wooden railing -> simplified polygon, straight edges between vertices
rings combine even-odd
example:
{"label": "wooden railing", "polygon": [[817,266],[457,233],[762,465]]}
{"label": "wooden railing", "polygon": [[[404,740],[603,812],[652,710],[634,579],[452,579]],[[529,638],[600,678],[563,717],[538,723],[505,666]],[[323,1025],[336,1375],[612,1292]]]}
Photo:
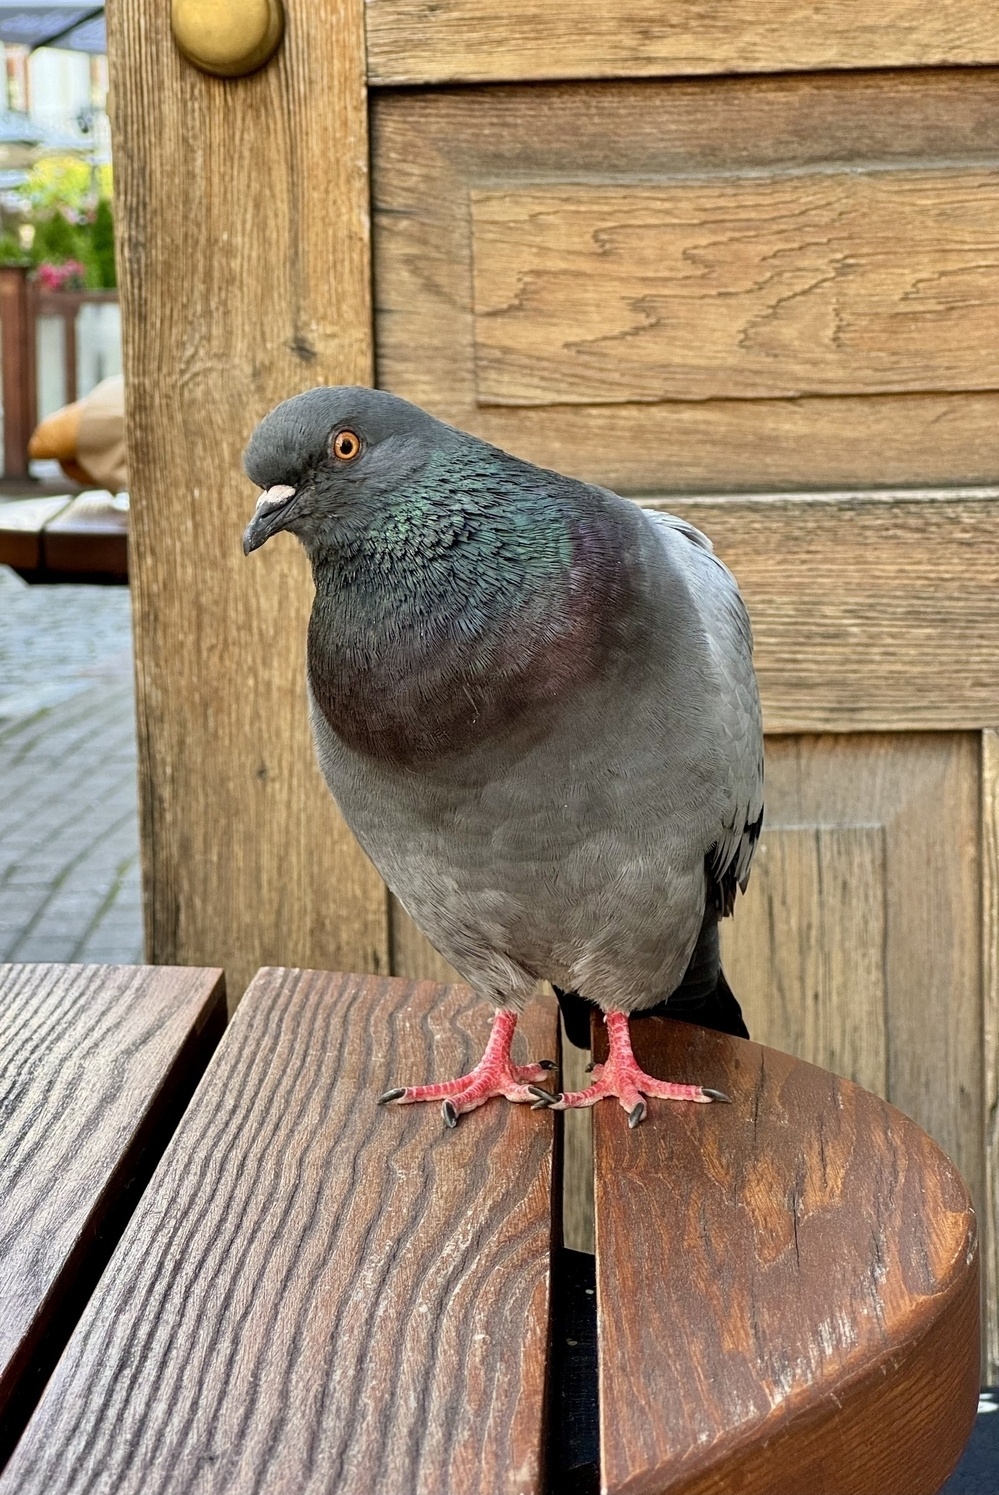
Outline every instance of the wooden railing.
{"label": "wooden railing", "polygon": [[0,266],[0,323],[2,327],[2,394],[4,441],[4,477],[19,478],[28,476],[28,442],[38,419],[37,356],[37,318],[59,316],[63,322],[63,362],[65,399],[68,404],[77,398],[77,357],[76,328],[79,311],[85,304],[116,303],[119,295],[115,290],[74,291],[47,291],[39,288],[25,268],[18,266]]}

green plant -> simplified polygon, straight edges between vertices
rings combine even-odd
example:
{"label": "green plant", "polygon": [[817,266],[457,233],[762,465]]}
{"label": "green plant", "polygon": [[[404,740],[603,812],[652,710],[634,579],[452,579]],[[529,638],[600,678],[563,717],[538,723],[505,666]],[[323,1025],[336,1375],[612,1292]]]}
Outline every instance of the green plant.
{"label": "green plant", "polygon": [[116,276],[114,250],[114,231],[111,204],[107,198],[102,197],[97,203],[91,233],[92,244],[99,280],[100,287],[110,289],[116,287]]}
{"label": "green plant", "polygon": [[58,267],[74,260],[82,265],[88,289],[112,289],[116,286],[113,215],[110,198],[112,179],[110,166],[95,168],[73,157],[52,157],[36,162],[18,194],[35,233],[27,255],[10,232],[0,242],[0,263],[24,263],[27,258],[36,268],[44,263]]}
{"label": "green plant", "polygon": [[30,257],[23,248],[17,235],[9,231],[0,233],[0,265],[17,265],[22,266],[30,263]]}
{"label": "green plant", "polygon": [[70,223],[63,213],[57,210],[35,220],[35,233],[31,248],[31,259],[37,264],[46,261],[57,263],[73,258],[80,258],[80,235],[78,227]]}
{"label": "green plant", "polygon": [[26,182],[17,191],[31,219],[48,215],[58,209],[67,210],[75,215],[83,214],[92,208],[96,198],[110,198],[112,194],[111,166],[103,166],[93,169],[85,162],[75,158],[54,156],[44,158],[33,165]]}

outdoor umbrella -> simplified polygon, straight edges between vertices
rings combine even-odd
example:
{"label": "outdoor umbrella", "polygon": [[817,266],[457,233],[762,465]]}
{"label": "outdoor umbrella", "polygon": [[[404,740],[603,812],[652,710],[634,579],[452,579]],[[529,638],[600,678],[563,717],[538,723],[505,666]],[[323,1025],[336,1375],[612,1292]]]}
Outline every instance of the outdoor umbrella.
{"label": "outdoor umbrella", "polygon": [[46,46],[97,54],[106,52],[106,37],[103,5],[81,4],[76,0],[52,0],[39,4],[21,3],[17,0],[0,0],[0,42],[25,46],[31,49]]}

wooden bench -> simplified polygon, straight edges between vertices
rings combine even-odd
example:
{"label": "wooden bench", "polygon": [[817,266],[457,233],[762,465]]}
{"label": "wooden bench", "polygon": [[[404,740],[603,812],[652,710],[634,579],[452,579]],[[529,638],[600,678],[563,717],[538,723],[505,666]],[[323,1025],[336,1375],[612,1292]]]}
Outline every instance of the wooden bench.
{"label": "wooden bench", "polygon": [[128,511],[119,507],[110,494],[93,491],[73,497],[59,496],[0,502],[0,564],[9,566],[30,582],[84,582],[122,585],[128,581]]}
{"label": "wooden bench", "polygon": [[[567,1423],[597,1406],[597,1388],[564,1317],[573,1310],[559,1238],[560,1118],[493,1102],[445,1132],[436,1107],[376,1108],[375,1097],[395,1081],[457,1073],[478,1055],[489,1015],[465,987],[274,969],[256,976],[178,1126],[0,1480],[0,1495],[314,1492],[329,1495],[527,1495],[596,1489],[595,1471],[572,1463]],[[656,1106],[634,1132],[610,1103],[595,1111],[597,1349],[602,1486],[607,1492],[767,1495],[933,1495],[955,1463],[973,1421],[978,1391],[978,1264],[973,1211],[954,1167],[912,1122],[858,1087],[769,1049],[660,1019],[635,1026],[637,1055],[655,1072],[705,1081],[733,1096],[730,1107]],[[114,1029],[80,1056],[62,1049],[75,1077],[61,1106],[68,1138],[76,1123],[71,1101],[91,1065],[116,1074]],[[522,1022],[521,1054],[555,1055],[555,1006],[536,1003]],[[94,975],[74,999],[78,1020],[102,984]],[[53,997],[41,1027],[57,1028]]]}

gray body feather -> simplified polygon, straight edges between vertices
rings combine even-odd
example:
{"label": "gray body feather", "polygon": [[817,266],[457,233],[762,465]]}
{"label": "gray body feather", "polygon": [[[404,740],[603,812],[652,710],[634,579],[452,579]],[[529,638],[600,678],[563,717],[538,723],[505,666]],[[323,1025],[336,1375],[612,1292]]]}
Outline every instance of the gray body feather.
{"label": "gray body feather", "polygon": [[431,942],[470,983],[494,1002],[520,1007],[542,978],[611,1010],[635,1011],[662,1002],[682,979],[703,921],[708,888],[705,861],[719,881],[728,873],[745,886],[762,810],[762,734],[748,619],[734,580],[701,533],[676,518],[629,506],[644,594],[638,649],[611,675],[581,689],[549,716],[542,735],[527,729],[414,771],[355,752],[335,733],[313,700],[312,723],[320,766],[346,820],[387,883]]}

